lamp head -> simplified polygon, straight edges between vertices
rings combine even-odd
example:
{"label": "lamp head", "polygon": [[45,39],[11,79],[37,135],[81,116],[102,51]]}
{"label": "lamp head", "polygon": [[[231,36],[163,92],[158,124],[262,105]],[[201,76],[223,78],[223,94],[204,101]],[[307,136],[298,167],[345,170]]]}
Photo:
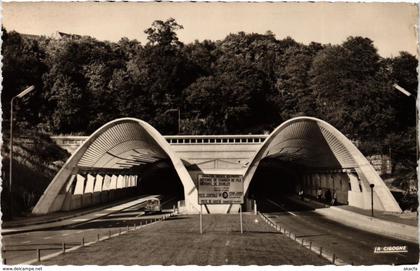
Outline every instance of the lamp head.
{"label": "lamp head", "polygon": [[402,87],[395,83],[394,85],[393,83],[393,87],[402,93],[407,96],[411,96],[412,94]]}
{"label": "lamp head", "polygon": [[21,98],[28,94],[30,92],[35,89],[35,85],[34,87],[33,85],[29,87],[24,90],[15,97],[20,98]]}

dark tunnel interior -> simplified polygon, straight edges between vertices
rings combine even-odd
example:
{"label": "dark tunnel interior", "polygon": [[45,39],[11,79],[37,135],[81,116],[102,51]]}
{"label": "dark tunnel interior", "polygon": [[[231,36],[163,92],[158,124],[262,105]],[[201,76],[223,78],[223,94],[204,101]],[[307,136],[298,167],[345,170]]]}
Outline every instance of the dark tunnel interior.
{"label": "dark tunnel interior", "polygon": [[137,187],[138,194],[143,195],[159,195],[162,197],[161,202],[168,201],[175,202],[180,200],[184,200],[184,189],[181,181],[175,169],[170,163],[165,161],[166,162],[161,162],[157,165],[149,168],[139,175],[139,179]]}
{"label": "dark tunnel interior", "polygon": [[286,204],[292,196],[296,198],[297,193],[300,188],[300,177],[299,173],[303,171],[303,167],[295,163],[281,161],[277,159],[266,159],[262,159],[251,181],[248,193],[248,197],[257,201],[258,209],[261,211],[279,211],[281,207],[290,208],[291,204]]}

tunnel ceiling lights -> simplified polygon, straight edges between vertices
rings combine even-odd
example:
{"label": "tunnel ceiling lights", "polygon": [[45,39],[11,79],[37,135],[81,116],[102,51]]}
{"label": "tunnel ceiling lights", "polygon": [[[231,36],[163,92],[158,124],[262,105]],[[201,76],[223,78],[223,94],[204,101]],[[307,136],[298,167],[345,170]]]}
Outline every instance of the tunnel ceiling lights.
{"label": "tunnel ceiling lights", "polygon": [[140,155],[154,156],[158,156],[158,152],[157,154],[155,151],[147,149],[133,148],[132,151]]}
{"label": "tunnel ceiling lights", "polygon": [[131,155],[134,159],[135,157],[134,161],[145,162],[151,163],[155,162],[159,160],[162,160],[160,159],[153,158],[149,157],[151,158],[147,157],[141,157],[133,155]]}
{"label": "tunnel ceiling lights", "polygon": [[132,156],[141,158],[146,159],[154,159],[155,161],[158,160],[162,160],[168,158],[165,156],[161,156],[156,153],[151,153],[143,154],[145,153],[140,153],[133,149],[132,151],[136,153],[134,154],[129,154]]}

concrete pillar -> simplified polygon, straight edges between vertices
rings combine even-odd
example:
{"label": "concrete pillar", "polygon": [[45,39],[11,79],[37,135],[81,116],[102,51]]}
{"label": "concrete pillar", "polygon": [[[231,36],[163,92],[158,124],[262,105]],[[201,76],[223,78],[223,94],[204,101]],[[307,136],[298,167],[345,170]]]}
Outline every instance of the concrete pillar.
{"label": "concrete pillar", "polygon": [[129,176],[127,175],[123,175],[123,188],[128,188],[129,186],[129,180],[128,182]]}
{"label": "concrete pillar", "polygon": [[119,178],[115,175],[113,175],[111,176],[110,189],[108,190],[113,190],[117,189],[117,178]]}
{"label": "concrete pillar", "polygon": [[117,180],[117,187],[115,188],[120,189],[121,189],[125,187],[124,178],[124,176],[122,175],[118,175]]}
{"label": "concrete pillar", "polygon": [[77,177],[76,186],[74,191],[74,195],[82,195],[84,191],[84,187],[85,177],[81,176],[83,175],[77,174],[77,175],[76,179]]}
{"label": "concrete pillar", "polygon": [[64,193],[68,193],[72,192],[71,189],[73,184],[76,179],[76,175],[71,175],[68,182],[67,183]]}
{"label": "concrete pillar", "polygon": [[102,191],[106,191],[111,189],[111,176],[107,175],[105,175],[104,178],[103,182]]}
{"label": "concrete pillar", "polygon": [[84,192],[85,194],[88,193],[93,193],[94,187],[94,185],[95,177],[90,174],[87,175],[87,180]]}
{"label": "concrete pillar", "polygon": [[95,180],[94,192],[100,192],[102,191],[103,183],[103,179],[104,179],[101,175],[97,174]]}

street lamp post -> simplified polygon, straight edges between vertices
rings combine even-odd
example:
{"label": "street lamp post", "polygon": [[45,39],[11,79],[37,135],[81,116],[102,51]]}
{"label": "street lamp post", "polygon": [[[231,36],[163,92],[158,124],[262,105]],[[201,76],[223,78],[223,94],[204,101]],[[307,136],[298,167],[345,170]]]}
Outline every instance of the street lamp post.
{"label": "street lamp post", "polygon": [[12,177],[13,173],[12,169],[13,157],[13,108],[14,100],[17,98],[21,98],[28,94],[30,92],[36,88],[33,85],[25,89],[20,93],[12,98],[10,104],[10,136],[9,153],[10,151],[9,160],[10,158],[9,167],[9,208],[10,216],[12,216]]}
{"label": "street lamp post", "polygon": [[419,149],[418,134],[418,130],[417,132],[418,126],[418,115],[417,102],[417,98],[409,92],[402,87],[395,83],[394,85],[393,83],[393,87],[405,95],[409,97],[412,97],[415,101],[415,105],[416,111],[415,109],[416,119],[416,129],[415,127],[416,133],[416,164],[418,163],[419,159]]}
{"label": "street lamp post", "polygon": [[180,115],[180,108],[175,108],[177,109],[173,108],[175,109],[169,109],[164,112],[164,114],[170,112],[177,112],[178,114],[178,134],[180,134],[180,124],[181,120]]}
{"label": "street lamp post", "polygon": [[374,217],[373,202],[373,192],[374,184],[370,184],[371,192],[371,216]]}

